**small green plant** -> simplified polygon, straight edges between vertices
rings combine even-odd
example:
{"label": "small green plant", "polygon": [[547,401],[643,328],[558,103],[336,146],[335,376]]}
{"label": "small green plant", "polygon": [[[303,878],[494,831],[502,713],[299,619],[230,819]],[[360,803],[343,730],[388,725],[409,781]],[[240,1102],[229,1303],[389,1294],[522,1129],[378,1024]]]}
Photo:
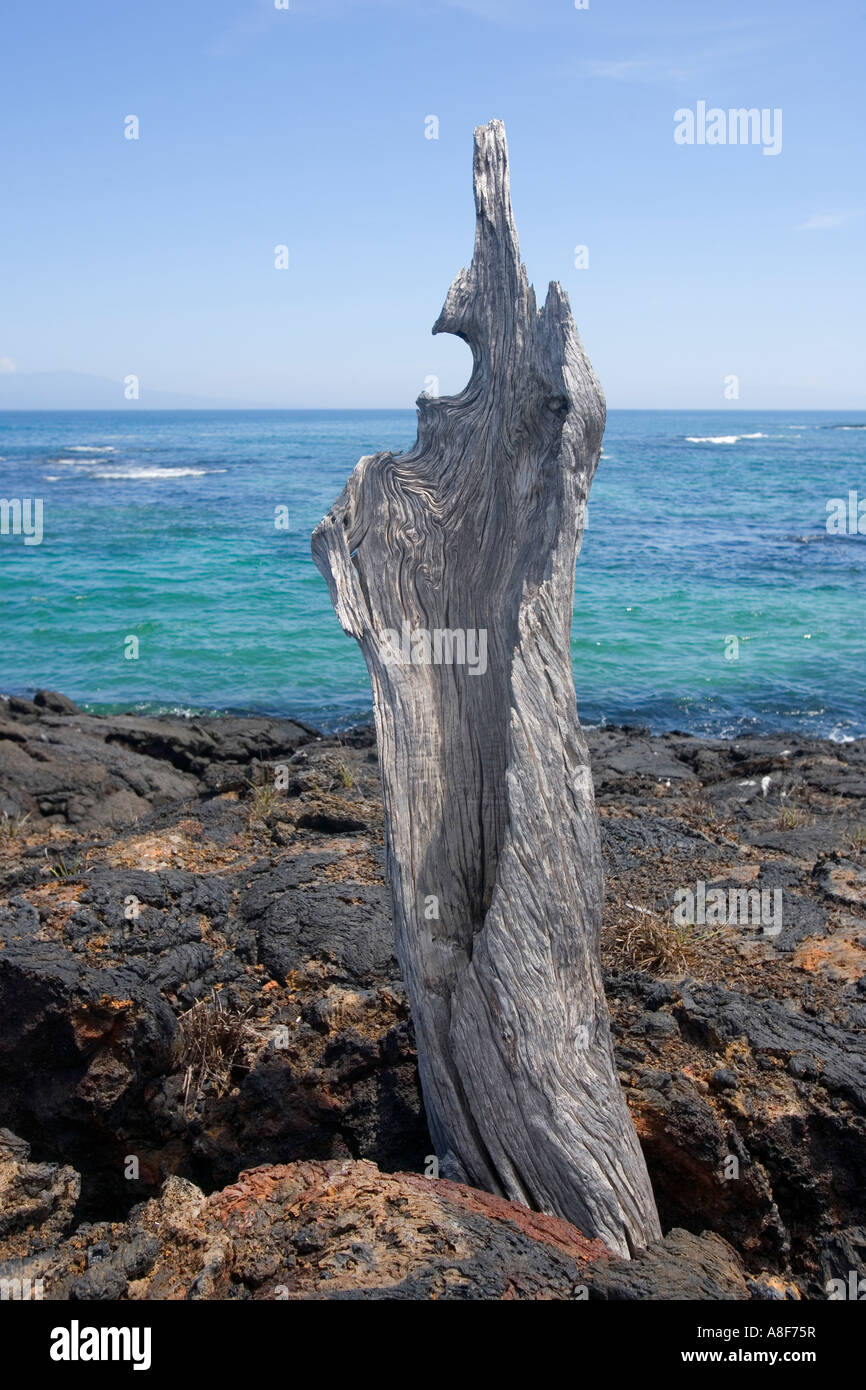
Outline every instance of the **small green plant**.
{"label": "small green plant", "polygon": [[852,832],[850,838],[851,847],[856,853],[866,846],[866,826],[858,826]]}
{"label": "small green plant", "polygon": [[84,862],[81,855],[77,854],[68,859],[62,855],[49,865],[48,871],[51,876],[58,880],[69,881],[75,880],[81,877],[84,866]]}
{"label": "small green plant", "polygon": [[253,791],[248,806],[248,814],[250,823],[265,823],[284,802],[279,791],[271,783],[256,784],[252,782],[247,782]]}
{"label": "small green plant", "polygon": [[338,782],[345,788],[349,789],[355,787],[355,779],[351,771],[342,761],[336,768]]}
{"label": "small green plant", "polygon": [[799,828],[811,822],[811,817],[808,812],[794,804],[790,804],[781,808],[779,819],[779,829],[788,830]]}

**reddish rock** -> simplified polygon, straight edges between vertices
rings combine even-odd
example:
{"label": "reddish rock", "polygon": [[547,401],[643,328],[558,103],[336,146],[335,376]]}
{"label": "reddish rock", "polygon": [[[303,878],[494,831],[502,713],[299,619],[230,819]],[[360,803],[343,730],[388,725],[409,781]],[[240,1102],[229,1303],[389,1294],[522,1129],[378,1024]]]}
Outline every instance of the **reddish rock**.
{"label": "reddish rock", "polygon": [[383,1174],[370,1161],[330,1161],[259,1167],[242,1173],[234,1184],[208,1197],[186,1179],[170,1178],[159,1196],[136,1209],[127,1222],[84,1226],[54,1247],[0,1265],[0,1277],[41,1279],[45,1300],[424,1300],[742,1299],[749,1295],[735,1252],[717,1237],[677,1231],[633,1261],[614,1260],[599,1240],[590,1241],[568,1224],[452,1182],[402,1174]]}

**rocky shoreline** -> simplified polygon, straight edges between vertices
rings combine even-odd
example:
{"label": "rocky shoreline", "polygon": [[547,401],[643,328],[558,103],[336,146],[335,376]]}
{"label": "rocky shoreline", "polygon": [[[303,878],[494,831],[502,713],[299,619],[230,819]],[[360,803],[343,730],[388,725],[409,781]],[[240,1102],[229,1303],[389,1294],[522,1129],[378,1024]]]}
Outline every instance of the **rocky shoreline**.
{"label": "rocky shoreline", "polygon": [[631,1262],[619,1261],[568,1225],[434,1176],[418,1084],[411,1018],[392,944],[377,757],[371,728],[326,738],[301,723],[267,718],[176,719],[85,715],[61,695],[0,701],[0,1279],[39,1282],[44,1299],[308,1298],[825,1299],[828,1280],[866,1272],[866,739],[842,745],[792,735],[722,742],[618,727],[588,731],[608,876],[603,951],[619,1073],[649,1166],[666,1239]]}

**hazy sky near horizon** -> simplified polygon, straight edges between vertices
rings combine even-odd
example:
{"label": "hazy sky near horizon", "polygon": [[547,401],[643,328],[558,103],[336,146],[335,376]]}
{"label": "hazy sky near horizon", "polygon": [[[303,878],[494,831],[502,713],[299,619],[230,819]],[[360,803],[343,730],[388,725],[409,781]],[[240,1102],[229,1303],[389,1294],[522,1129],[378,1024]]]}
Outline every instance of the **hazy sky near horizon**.
{"label": "hazy sky near horizon", "polygon": [[[0,26],[1,196],[0,373],[79,371],[117,380],[138,375],[143,407],[150,389],[252,404],[299,407],[409,407],[432,375],[445,393],[461,388],[471,356],[461,341],[429,334],[454,275],[471,257],[474,227],[471,178],[472,128],[496,116],[506,121],[511,156],[512,194],[523,256],[541,298],[553,278],[566,286],[582,338],[613,407],[866,409],[864,345],[864,9],[858,0],[733,0],[723,5],[684,0],[593,0],[581,11],[569,0],[291,0],[287,11],[270,0],[87,0],[82,4],[8,0]],[[760,145],[676,143],[674,112],[709,107],[781,110],[781,149],[768,155]],[[289,269],[275,269],[275,246],[289,247]],[[725,399],[725,378],[739,379],[739,399]],[[139,139],[124,138],[128,116],[139,118]],[[577,246],[588,247],[588,267],[574,266]],[[435,115],[439,139],[425,138]]]}

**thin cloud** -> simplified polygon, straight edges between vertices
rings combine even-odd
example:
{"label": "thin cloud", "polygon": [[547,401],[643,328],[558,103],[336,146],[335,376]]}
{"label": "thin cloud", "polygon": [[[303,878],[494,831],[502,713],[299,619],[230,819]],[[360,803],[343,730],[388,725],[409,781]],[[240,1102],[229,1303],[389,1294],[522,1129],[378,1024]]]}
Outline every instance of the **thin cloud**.
{"label": "thin cloud", "polygon": [[813,231],[835,230],[845,226],[863,215],[862,211],[856,211],[812,214],[804,223],[798,225],[796,230]]}
{"label": "thin cloud", "polygon": [[[533,0],[290,0],[290,13],[306,19],[332,20],[362,9],[397,10],[401,17],[427,18],[432,10],[453,11],[498,25],[532,27],[573,21],[573,12],[556,8],[547,12],[540,11]],[[265,13],[273,13],[273,0],[254,0],[259,12],[255,17],[237,20],[219,43],[231,44],[236,38],[246,38],[262,32],[266,28]]]}
{"label": "thin cloud", "polygon": [[[732,60],[753,55],[771,46],[776,41],[749,28],[746,32],[738,29],[739,37],[728,37],[710,46],[695,47],[687,44],[672,58],[670,42],[664,52],[648,55],[590,59],[583,62],[580,69],[585,76],[621,82],[650,83],[691,82],[704,79]],[[732,32],[730,28],[718,31],[729,36]]]}
{"label": "thin cloud", "polygon": [[676,80],[685,80],[694,74],[688,69],[674,66],[663,60],[647,59],[622,59],[618,60],[591,60],[586,66],[587,76],[624,82],[650,82]]}
{"label": "thin cloud", "polygon": [[10,356],[0,356],[0,374],[9,374],[13,373],[18,369],[15,362]]}
{"label": "thin cloud", "polygon": [[259,0],[257,5],[246,14],[239,17],[222,32],[214,37],[206,50],[209,56],[219,58],[233,57],[250,43],[258,40],[268,33],[272,32],[275,21],[288,22],[288,11],[277,11],[273,3],[266,4]]}
{"label": "thin cloud", "polygon": [[497,24],[534,26],[551,17],[541,14],[533,5],[522,0],[514,0],[510,3],[506,0],[440,0],[445,8],[457,10]]}

